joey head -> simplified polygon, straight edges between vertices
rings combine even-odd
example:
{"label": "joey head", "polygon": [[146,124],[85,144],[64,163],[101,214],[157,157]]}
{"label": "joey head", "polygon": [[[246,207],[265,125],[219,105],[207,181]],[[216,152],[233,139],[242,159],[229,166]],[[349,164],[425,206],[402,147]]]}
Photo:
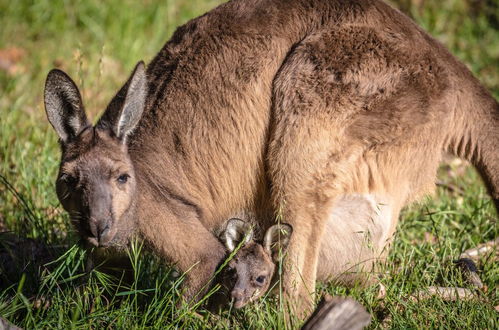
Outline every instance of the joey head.
{"label": "joey head", "polygon": [[275,273],[276,265],[284,255],[292,232],[292,227],[287,224],[277,224],[270,227],[266,232],[262,243],[259,243],[254,240],[254,234],[250,225],[242,220],[235,218],[231,218],[228,222],[222,238],[229,252],[232,252],[239,247],[235,254],[229,263],[229,270],[232,276],[232,287],[230,293],[235,308],[241,308],[247,304],[258,299],[269,290]]}

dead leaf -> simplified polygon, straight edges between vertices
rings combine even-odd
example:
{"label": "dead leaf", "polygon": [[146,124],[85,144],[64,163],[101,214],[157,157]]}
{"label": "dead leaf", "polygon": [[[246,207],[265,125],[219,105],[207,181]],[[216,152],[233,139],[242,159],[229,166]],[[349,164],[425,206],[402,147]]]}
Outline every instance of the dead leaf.
{"label": "dead leaf", "polygon": [[379,299],[384,299],[386,296],[386,287],[381,283],[379,283],[379,289],[378,294],[376,298]]}
{"label": "dead leaf", "polygon": [[433,234],[429,232],[425,232],[424,235],[424,242],[432,244],[436,244],[438,242],[438,238],[433,235]]}
{"label": "dead leaf", "polygon": [[26,53],[24,49],[17,47],[8,47],[0,50],[0,70],[7,72],[11,76],[24,72],[24,67],[19,63],[25,55]]}

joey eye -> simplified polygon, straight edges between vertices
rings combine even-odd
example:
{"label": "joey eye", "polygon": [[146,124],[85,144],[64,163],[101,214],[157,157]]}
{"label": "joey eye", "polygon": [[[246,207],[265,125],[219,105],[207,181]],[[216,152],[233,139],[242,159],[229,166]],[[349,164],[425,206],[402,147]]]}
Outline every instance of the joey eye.
{"label": "joey eye", "polygon": [[117,179],[118,183],[123,184],[127,182],[130,177],[128,174],[124,174],[120,175]]}
{"label": "joey eye", "polygon": [[266,279],[266,276],[260,275],[262,276],[258,276],[255,280],[258,284],[264,284]]}

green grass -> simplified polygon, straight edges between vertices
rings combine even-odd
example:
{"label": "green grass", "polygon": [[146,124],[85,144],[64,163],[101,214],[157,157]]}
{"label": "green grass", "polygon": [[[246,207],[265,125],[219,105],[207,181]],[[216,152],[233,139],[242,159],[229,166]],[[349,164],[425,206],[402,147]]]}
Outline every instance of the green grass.
{"label": "green grass", "polygon": [[[20,54],[8,68],[0,67],[0,231],[8,229],[23,237],[35,238],[66,251],[60,258],[43,268],[29,267],[7,281],[0,275],[0,316],[24,328],[153,328],[176,327],[199,328],[208,325],[215,328],[274,328],[283,326],[276,301],[271,298],[240,311],[229,310],[220,315],[212,315],[202,309],[175,308],[180,283],[171,276],[171,270],[153,256],[140,252],[140,244],[134,244],[130,254],[137,280],[129,286],[120,285],[120,280],[96,271],[85,272],[85,252],[77,246],[78,240],[57,200],[53,185],[59,161],[59,152],[55,135],[45,118],[42,96],[45,75],[55,65],[69,73],[80,86],[88,112],[95,119],[138,61],[151,59],[177,26],[215,6],[219,1],[184,0],[144,1],[123,0],[89,1],[50,0],[28,1],[0,0],[0,58],[16,53]],[[373,318],[372,327],[413,328],[495,328],[499,313],[493,309],[499,304],[499,268],[493,260],[484,260],[480,265],[481,277],[489,289],[473,301],[444,302],[437,298],[417,303],[407,298],[414,292],[431,285],[468,287],[452,263],[461,251],[499,236],[496,214],[483,186],[475,172],[468,168],[465,173],[455,176],[442,172],[440,179],[463,189],[458,195],[439,188],[433,198],[405,210],[382,280],[388,295],[383,299],[377,299],[377,285],[366,289],[324,286],[319,289],[335,295],[351,295],[365,305]],[[447,0],[438,2],[401,1],[419,23],[466,63],[495,96],[499,97],[499,31],[493,1],[472,1],[484,5],[477,11],[465,1]],[[1,235],[0,247],[6,242],[6,235]]]}

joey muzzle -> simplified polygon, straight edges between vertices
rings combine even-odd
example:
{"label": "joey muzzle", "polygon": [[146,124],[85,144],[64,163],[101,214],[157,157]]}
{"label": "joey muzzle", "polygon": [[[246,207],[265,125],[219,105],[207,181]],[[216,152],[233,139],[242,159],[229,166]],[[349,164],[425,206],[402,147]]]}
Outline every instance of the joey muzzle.
{"label": "joey muzzle", "polygon": [[231,293],[231,296],[233,300],[234,306],[237,309],[244,307],[247,303],[247,298],[245,293],[243,289],[239,288],[234,288]]}

